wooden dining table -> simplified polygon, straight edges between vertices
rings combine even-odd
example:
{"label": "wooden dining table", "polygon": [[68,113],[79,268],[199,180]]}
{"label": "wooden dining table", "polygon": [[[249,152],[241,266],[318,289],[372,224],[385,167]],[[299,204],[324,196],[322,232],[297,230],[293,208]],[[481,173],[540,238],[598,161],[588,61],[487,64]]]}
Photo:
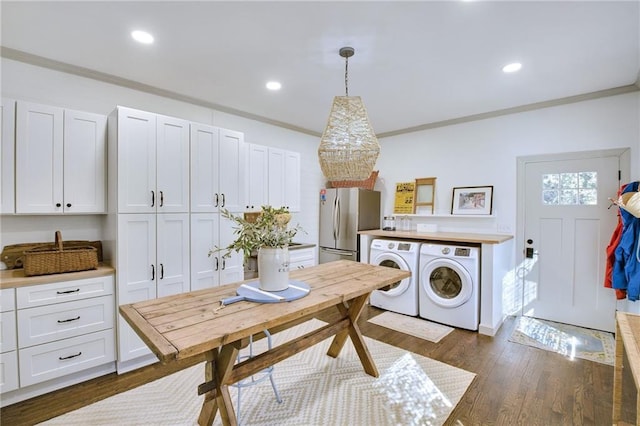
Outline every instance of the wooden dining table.
{"label": "wooden dining table", "polygon": [[[163,364],[196,356],[205,356],[205,380],[198,388],[198,395],[205,394],[198,420],[199,425],[211,425],[219,410],[223,425],[237,425],[237,419],[232,405],[228,386],[257,373],[264,369],[328,338],[334,336],[326,355],[337,358],[349,337],[366,373],[377,378],[378,371],[357,324],[358,319],[372,291],[395,283],[410,276],[410,271],[344,260],[340,260],[290,272],[290,279],[306,283],[311,289],[306,296],[293,301],[276,303],[259,303],[242,301],[221,307],[221,300],[235,295],[242,282],[120,306],[120,313],[155,354]],[[328,315],[336,319],[324,326],[238,363],[237,356],[240,349],[248,344],[250,336],[258,335],[265,330],[277,331],[289,328],[328,309],[337,311],[338,315]]]}

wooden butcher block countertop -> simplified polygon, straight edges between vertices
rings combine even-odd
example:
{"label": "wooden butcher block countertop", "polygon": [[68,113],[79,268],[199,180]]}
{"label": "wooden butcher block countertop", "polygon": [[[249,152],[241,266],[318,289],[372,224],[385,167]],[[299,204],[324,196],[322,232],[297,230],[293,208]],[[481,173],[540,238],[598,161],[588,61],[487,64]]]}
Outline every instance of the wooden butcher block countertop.
{"label": "wooden butcher block countertop", "polygon": [[115,272],[113,267],[106,265],[100,264],[97,269],[77,272],[32,276],[28,277],[24,275],[24,269],[0,270],[0,289],[21,287],[42,284],[46,284],[67,281],[111,275]]}
{"label": "wooden butcher block countertop", "polygon": [[378,229],[376,230],[359,231],[359,234],[376,236],[379,237],[398,238],[427,241],[437,241],[460,242],[469,243],[492,244],[499,244],[514,238],[512,235],[504,234],[484,234],[464,232],[438,232],[426,233],[414,231],[385,231]]}

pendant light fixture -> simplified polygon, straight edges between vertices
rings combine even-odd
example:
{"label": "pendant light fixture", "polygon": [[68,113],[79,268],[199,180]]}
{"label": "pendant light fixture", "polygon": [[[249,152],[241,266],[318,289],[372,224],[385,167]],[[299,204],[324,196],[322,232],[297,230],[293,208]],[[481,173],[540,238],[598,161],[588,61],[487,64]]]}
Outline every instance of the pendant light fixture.
{"label": "pendant light fixture", "polygon": [[363,103],[360,97],[349,96],[348,89],[348,58],[354,55],[355,51],[352,47],[344,47],[339,50],[339,55],[345,59],[345,88],[346,96],[335,96],[326,127],[322,136],[318,150],[319,161],[322,172],[329,181],[364,180],[368,178],[373,170],[380,151],[380,146],[371,126]]}

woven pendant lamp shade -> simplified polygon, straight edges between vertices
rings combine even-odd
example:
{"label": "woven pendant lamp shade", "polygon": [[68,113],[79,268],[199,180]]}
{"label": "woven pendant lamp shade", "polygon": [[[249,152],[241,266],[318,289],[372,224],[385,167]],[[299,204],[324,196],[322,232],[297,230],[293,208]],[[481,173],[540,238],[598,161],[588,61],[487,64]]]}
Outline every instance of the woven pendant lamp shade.
{"label": "woven pendant lamp shade", "polygon": [[335,96],[326,127],[322,136],[318,150],[318,156],[322,172],[329,181],[359,181],[366,180],[371,175],[380,151],[380,147],[369,121],[367,113],[361,98],[356,96],[349,96],[348,87],[348,58],[355,54],[355,50],[351,47],[344,47],[339,50],[339,55],[345,59],[345,96]]}
{"label": "woven pendant lamp shade", "polygon": [[326,178],[331,181],[356,180],[363,180],[368,178],[373,170],[380,151],[379,143],[370,125],[366,110],[360,97],[355,96],[335,96],[327,124],[322,136],[318,152],[321,169]]}

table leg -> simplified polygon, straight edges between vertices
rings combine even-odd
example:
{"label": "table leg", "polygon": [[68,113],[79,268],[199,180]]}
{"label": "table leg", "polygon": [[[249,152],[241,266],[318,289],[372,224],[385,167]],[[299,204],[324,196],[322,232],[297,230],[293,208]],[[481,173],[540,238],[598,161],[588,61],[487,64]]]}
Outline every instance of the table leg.
{"label": "table leg", "polygon": [[232,404],[228,386],[222,384],[231,372],[235,363],[239,349],[239,342],[235,342],[223,346],[220,350],[216,349],[209,351],[206,355],[205,376],[206,382],[215,381],[215,388],[205,394],[204,400],[198,420],[199,426],[212,425],[218,410],[220,411],[221,418],[223,425],[237,426],[237,419]]}
{"label": "table leg", "polygon": [[349,318],[350,322],[349,327],[335,336],[327,353],[330,356],[334,358],[338,356],[346,342],[347,336],[351,337],[355,349],[366,373],[374,377],[378,377],[379,375],[377,368],[365,343],[360,330],[357,324],[357,320],[365,307],[369,294],[365,294],[352,300],[348,309],[343,305],[336,305],[342,315]]}
{"label": "table leg", "polygon": [[616,425],[621,419],[622,397],[622,378],[623,370],[624,344],[620,328],[616,320],[615,349],[614,373],[613,394],[613,424]]}

